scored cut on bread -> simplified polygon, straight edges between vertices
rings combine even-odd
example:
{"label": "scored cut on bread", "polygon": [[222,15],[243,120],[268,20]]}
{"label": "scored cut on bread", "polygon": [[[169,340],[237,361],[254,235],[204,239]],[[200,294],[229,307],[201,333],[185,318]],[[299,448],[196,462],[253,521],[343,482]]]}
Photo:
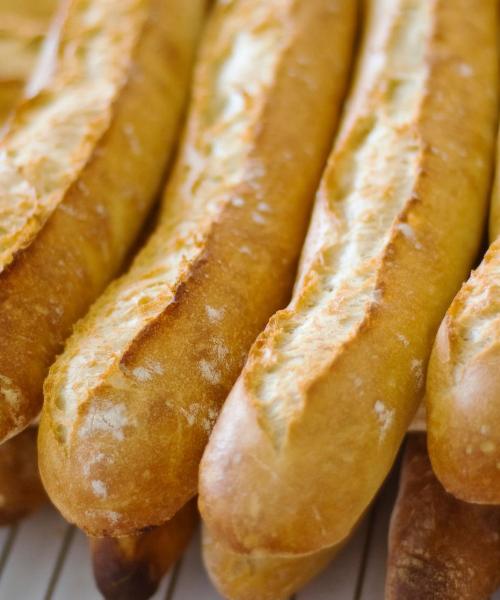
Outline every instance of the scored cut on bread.
{"label": "scored cut on bread", "polygon": [[204,10],[204,1],[160,0],[77,0],[64,3],[45,44],[44,58],[32,77],[31,96],[18,107],[0,144],[0,376],[0,442],[26,427],[41,409],[43,379],[72,326],[122,265],[151,207],[175,140],[190,77],[190,67]]}
{"label": "scored cut on bread", "polygon": [[441,600],[488,600],[500,584],[500,507],[474,505],[460,501],[445,491],[433,472],[427,451],[425,433],[412,433],[408,437],[401,467],[399,491],[392,515],[389,534],[389,546],[385,600],[418,600],[424,599]]}
{"label": "scored cut on bread", "polygon": [[181,556],[190,540],[195,529],[198,519],[195,500],[193,499],[165,524],[133,535],[117,538],[91,538],[90,545],[94,575],[98,588],[106,600],[145,600],[154,594],[162,578]]}
{"label": "scored cut on bread", "polygon": [[392,464],[421,397],[427,361],[440,320],[477,254],[485,221],[498,106],[498,3],[491,0],[479,4],[469,0],[424,2],[413,0],[371,0],[368,4],[366,38],[352,94],[334,150],[322,180],[291,304],[276,314],[252,347],[246,364],[219,417],[201,463],[199,508],[212,535],[237,551],[277,554],[306,553],[329,547],[345,538],[377,492]]}
{"label": "scored cut on bread", "polygon": [[490,214],[490,246],[478,268],[473,272],[453,301],[440,327],[430,360],[427,387],[428,439],[430,456],[435,472],[446,490],[465,501],[492,504],[500,504],[500,237],[500,140],[497,152],[496,180],[492,194]]}
{"label": "scored cut on bread", "polygon": [[[169,520],[197,491],[198,462],[221,405],[238,374],[250,346],[272,313],[288,301],[316,187],[328,154],[349,71],[357,5],[349,0],[277,0],[237,0],[216,3],[207,29],[195,77],[192,102],[180,154],[165,195],[158,228],[134,262],[129,273],[110,286],[78,326],[46,380],[40,439],[40,462],[43,479],[51,497],[66,518],[94,535],[122,535]],[[88,475],[82,470],[91,464]]]}

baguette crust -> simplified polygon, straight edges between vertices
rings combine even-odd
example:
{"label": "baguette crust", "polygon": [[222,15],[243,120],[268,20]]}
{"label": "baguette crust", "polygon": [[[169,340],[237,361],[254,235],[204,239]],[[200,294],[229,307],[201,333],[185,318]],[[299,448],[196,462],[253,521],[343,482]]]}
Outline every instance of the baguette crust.
{"label": "baguette crust", "polygon": [[[271,314],[288,300],[316,186],[327,155],[348,72],[355,19],[355,5],[349,0],[280,0],[276,2],[241,0],[219,3],[212,14],[195,79],[195,91],[182,150],[166,195],[157,231],[135,261],[130,272],[107,290],[80,324],[47,378],[40,439],[42,477],[52,499],[65,516],[92,534],[122,535],[169,519],[196,492],[198,463],[219,409],[242,366],[247,350]],[[90,474],[82,476],[82,467],[93,462]]]}
{"label": "baguette crust", "polygon": [[6,526],[26,516],[36,510],[48,500],[41,482],[38,471],[36,447],[37,429],[30,427],[11,440],[0,446],[0,526]]}
{"label": "baguette crust", "polygon": [[204,563],[211,581],[223,597],[232,600],[287,600],[310,580],[318,574],[335,556],[340,548],[336,547],[308,555],[300,556],[281,557],[265,555],[257,556],[245,555],[232,551],[230,547],[212,536],[208,530],[203,529],[202,546]]}
{"label": "baguette crust", "polygon": [[16,102],[20,99],[24,85],[35,64],[41,44],[48,29],[50,18],[56,6],[56,0],[25,0],[17,3],[12,0],[0,0],[0,56],[4,57],[0,64],[0,126],[11,111]]}
{"label": "baguette crust", "polygon": [[91,538],[91,550],[94,575],[99,589],[106,600],[145,600],[153,595],[163,577],[181,556],[193,534],[197,520],[196,502],[192,499],[174,518],[163,525],[135,535],[119,538]]}
{"label": "baguette crust", "polygon": [[478,252],[484,220],[494,144],[497,104],[497,2],[395,0],[375,0],[370,3],[368,32],[350,108],[321,184],[292,302],[286,310],[277,313],[254,345],[239,380],[229,396],[212,435],[201,464],[199,507],[212,535],[241,552],[307,553],[329,547],[345,538],[384,480],[421,398],[425,368],[440,319]]}
{"label": "baguette crust", "polygon": [[491,507],[468,504],[456,499],[445,491],[433,473],[426,448],[426,435],[421,433],[409,435],[402,465],[399,492],[392,516],[389,535],[389,550],[385,600],[418,600],[424,599],[441,600],[488,600],[500,584],[500,507]]}
{"label": "baguette crust", "polygon": [[75,0],[61,17],[61,30],[52,34],[59,40],[52,65],[44,61],[36,78],[41,89],[18,109],[0,148],[0,185],[4,191],[0,205],[0,439],[5,439],[26,426],[41,408],[43,378],[72,325],[84,312],[123,262],[152,204],[167,159],[174,142],[189,78],[189,69],[202,14],[203,0],[188,2],[177,0],[114,0],[107,2]]}
{"label": "baguette crust", "polygon": [[430,455],[435,472],[446,490],[465,501],[492,504],[500,504],[500,365],[500,238],[496,237],[500,228],[500,146],[497,155],[497,170],[490,216],[490,233],[492,242],[481,263],[454,299],[441,325],[432,353],[427,384],[428,436]]}

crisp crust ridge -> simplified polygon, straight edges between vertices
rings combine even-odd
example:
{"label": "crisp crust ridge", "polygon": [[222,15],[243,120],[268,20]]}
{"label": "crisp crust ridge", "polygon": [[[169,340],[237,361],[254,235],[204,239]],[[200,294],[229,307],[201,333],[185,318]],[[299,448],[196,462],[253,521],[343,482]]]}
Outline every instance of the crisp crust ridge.
{"label": "crisp crust ridge", "polygon": [[[329,547],[345,538],[370,502],[389,469],[422,395],[426,364],[441,317],[479,250],[492,163],[497,103],[497,7],[493,1],[482,5],[472,18],[470,1],[452,6],[442,0],[429,3],[397,0],[370,2],[373,18],[369,39],[333,157],[323,181],[303,257],[301,271],[290,307],[274,317],[252,348],[244,371],[226,402],[203,457],[200,473],[200,512],[213,535],[239,552],[306,553]],[[353,180],[361,192],[351,206],[354,219],[342,237],[342,221],[335,213],[339,183],[344,183],[343,155],[355,156],[359,144],[351,132],[366,130],[366,112],[383,108],[384,98],[393,88],[391,76],[403,80],[402,96],[397,95],[389,124],[394,135],[385,146],[371,139],[372,155],[361,165],[367,174],[366,183],[360,174]],[[413,152],[405,143],[405,125],[416,139],[416,163],[410,184],[399,189],[391,177],[396,170],[380,169],[381,157]],[[345,262],[325,261],[322,244],[349,249],[357,235],[365,236],[370,253],[359,253],[365,277],[355,277],[358,257],[353,251]],[[424,60],[424,81],[418,90],[414,113],[407,111],[404,76],[415,60]],[[346,276],[345,286],[323,286],[321,299],[301,300],[322,281],[323,269],[331,279]],[[415,53],[412,44],[426,39],[425,57]],[[276,340],[289,336],[288,357]],[[372,201],[376,208],[370,218],[362,212]],[[398,203],[388,203],[386,199],[399,192]]]}
{"label": "crisp crust ridge", "polygon": [[[238,374],[249,346],[270,315],[288,299],[314,193],[327,153],[347,78],[354,27],[354,6],[351,2],[281,0],[277,3],[243,1],[217,4],[208,27],[195,80],[195,93],[179,158],[167,190],[158,230],[137,258],[130,272],[107,290],[75,332],[47,380],[41,439],[45,476],[52,497],[65,516],[91,533],[126,534],[145,526],[165,522],[195,493],[198,462],[222,401]],[[89,477],[74,476],[91,457],[90,451],[106,457],[92,468],[96,480],[105,482],[106,496],[94,494]],[[263,80],[248,75],[257,57],[268,64],[261,72]],[[63,473],[68,486],[58,487],[51,472]],[[139,293],[148,296],[144,303],[127,302]],[[133,463],[139,479],[124,475]],[[289,128],[288,114],[295,114],[295,128]],[[73,362],[76,378],[68,377]]]}

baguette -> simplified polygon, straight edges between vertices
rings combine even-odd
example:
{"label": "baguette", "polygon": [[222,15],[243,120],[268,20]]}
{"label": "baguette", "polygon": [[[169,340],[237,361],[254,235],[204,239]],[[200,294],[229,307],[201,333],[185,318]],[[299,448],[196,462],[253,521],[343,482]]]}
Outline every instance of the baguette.
{"label": "baguette", "polygon": [[333,559],[339,550],[338,546],[307,555],[301,556],[252,556],[234,552],[231,548],[212,536],[209,531],[203,528],[202,545],[204,563],[211,581],[223,597],[232,600],[287,600],[310,580],[326,567],[329,562]]}
{"label": "baguette", "polygon": [[12,439],[0,446],[0,526],[10,525],[33,512],[48,501],[38,473],[36,447],[37,431],[36,427],[30,427]]}
{"label": "baguette", "polygon": [[493,192],[490,219],[490,246],[480,265],[463,286],[452,303],[440,327],[431,358],[427,386],[428,434],[429,452],[435,473],[448,492],[465,501],[500,505],[500,336],[500,212],[500,144],[497,155],[496,181]]}
{"label": "baguette", "polygon": [[437,600],[488,600],[500,584],[500,507],[479,506],[466,503],[456,499],[445,491],[433,473],[426,448],[426,437],[424,433],[409,435],[402,464],[399,492],[392,516],[389,535],[389,550],[385,600],[419,600],[423,598]]}
{"label": "baguette", "polygon": [[181,556],[193,534],[197,519],[196,502],[192,499],[172,520],[163,525],[135,535],[119,538],[91,538],[91,550],[94,575],[99,589],[106,600],[145,600],[154,594],[162,578]]}
{"label": "baguette", "polygon": [[203,10],[203,0],[184,1],[180,0],[75,0],[65,4],[45,48],[51,49],[30,84],[31,97],[18,108],[0,145],[0,303],[0,442],[27,426],[41,409],[43,379],[72,326],[120,267],[151,206],[174,141],[189,80],[189,67]]}
{"label": "baguette", "polygon": [[55,8],[56,0],[24,0],[15,2],[11,0],[0,0],[0,54],[3,58],[0,64],[0,126],[19,99],[26,80],[34,66],[43,40],[49,26],[49,21]]}
{"label": "baguette", "polygon": [[227,400],[201,462],[199,508],[213,536],[240,552],[303,554],[329,547],[343,540],[369,504],[388,472],[421,398],[426,365],[439,322],[477,254],[484,225],[494,143],[497,110],[498,58],[497,2],[394,0],[373,0],[368,3],[366,39],[354,85],[353,97],[321,184],[291,305],[276,314],[253,346],[242,373]]}
{"label": "baguette", "polygon": [[[272,313],[288,300],[316,186],[328,153],[347,78],[355,20],[355,4],[350,0],[277,0],[237,0],[216,3],[206,34],[195,79],[194,94],[180,155],[165,196],[159,227],[134,262],[130,272],[109,288],[79,325],[47,378],[39,444],[42,477],[51,497],[65,517],[93,535],[124,535],[169,520],[197,491],[198,463],[221,405],[239,372],[249,347]],[[81,470],[91,463],[89,475]]]}

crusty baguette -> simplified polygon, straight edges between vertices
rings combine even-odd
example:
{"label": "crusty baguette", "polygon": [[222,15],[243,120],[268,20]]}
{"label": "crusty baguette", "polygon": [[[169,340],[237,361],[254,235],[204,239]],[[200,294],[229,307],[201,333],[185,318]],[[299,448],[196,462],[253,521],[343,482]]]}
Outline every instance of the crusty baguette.
{"label": "crusty baguette", "polygon": [[500,143],[499,139],[496,177],[490,214],[490,246],[481,264],[462,287],[452,303],[439,329],[430,362],[427,386],[428,436],[430,457],[435,471],[446,490],[465,501],[495,504],[500,504],[500,239],[498,235],[500,230]]}
{"label": "crusty baguette", "polygon": [[353,97],[321,184],[292,302],[286,310],[276,313],[254,345],[241,375],[226,402],[201,463],[199,507],[212,535],[241,552],[307,553],[331,546],[346,537],[385,479],[421,397],[426,364],[440,319],[478,252],[484,222],[493,155],[497,110],[498,58],[497,1],[371,0],[368,7],[367,43],[362,51]]}
{"label": "crusty baguette", "polygon": [[31,513],[47,501],[47,497],[41,482],[38,471],[36,445],[37,431],[36,427],[30,427],[12,439],[0,446],[0,526],[4,526],[12,523]]}
{"label": "crusty baguette", "polygon": [[176,516],[165,524],[137,534],[120,538],[91,538],[91,550],[94,575],[99,589],[106,600],[145,600],[154,594],[162,578],[180,557],[192,536],[197,520],[196,502],[192,499]]}
{"label": "crusty baguette", "polygon": [[0,417],[0,441],[23,429],[41,409],[43,378],[75,321],[81,316],[122,263],[151,206],[174,141],[189,80],[189,69],[203,10],[203,0],[108,0],[76,0],[65,4],[47,46],[55,50],[34,75],[37,85],[31,88],[32,97],[18,108],[0,145]]}
{"label": "crusty baguette", "polygon": [[212,582],[224,598],[231,600],[287,600],[325,567],[334,557],[339,550],[338,546],[307,555],[301,556],[254,556],[237,553],[218,539],[214,538],[207,529],[203,528],[202,545],[204,563],[210,578]]}
{"label": "crusty baguette", "polygon": [[36,62],[40,47],[49,26],[49,22],[56,5],[56,0],[0,0],[0,126],[15,104],[20,98],[23,87]]}
{"label": "crusty baguette", "polygon": [[392,516],[389,535],[389,550],[385,600],[487,600],[500,584],[500,507],[472,505],[458,500],[446,492],[433,473],[427,452],[425,433],[409,434],[402,464],[399,492]]}
{"label": "crusty baguette", "polygon": [[39,448],[42,476],[52,499],[66,517],[93,535],[121,535],[168,520],[197,490],[198,463],[222,402],[237,377],[249,347],[272,313],[288,301],[315,191],[329,149],[348,74],[355,20],[355,4],[349,0],[236,0],[216,4],[206,34],[195,79],[193,99],[183,146],[165,197],[159,226],[127,275],[111,286],[79,324],[47,379]]}
{"label": "crusty baguette", "polygon": [[[44,2],[39,0],[0,0],[0,126],[21,95],[21,91],[34,66],[43,37],[48,29],[51,13],[55,6],[55,1],[49,0]],[[37,432],[36,428],[29,428],[11,440],[0,446],[0,526],[6,526],[29,514],[46,502],[47,498],[38,473],[36,444]]]}

